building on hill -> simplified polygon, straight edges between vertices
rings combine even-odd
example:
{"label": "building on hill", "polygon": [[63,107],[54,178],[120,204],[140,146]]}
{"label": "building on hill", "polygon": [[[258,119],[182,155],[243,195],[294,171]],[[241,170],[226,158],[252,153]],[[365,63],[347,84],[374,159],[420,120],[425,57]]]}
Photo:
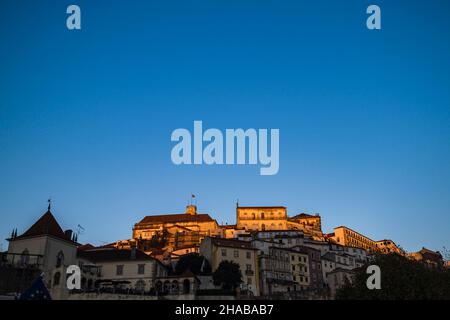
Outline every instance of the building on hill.
{"label": "building on hill", "polygon": [[216,221],[208,214],[203,214],[197,213],[197,207],[194,205],[188,205],[185,213],[177,214],[157,215],[144,217],[140,222],[134,225],[132,238],[138,242],[137,247],[147,252],[154,248],[170,248],[173,250],[184,247],[197,245],[206,237],[220,234],[220,230]]}
{"label": "building on hill", "polygon": [[309,281],[308,285],[309,285],[308,289],[316,293],[320,293],[325,287],[322,270],[321,251],[310,247],[304,246],[295,246],[291,249],[303,254],[308,254],[308,263]]}
{"label": "building on hill", "polygon": [[439,268],[444,266],[444,261],[442,256],[440,252],[438,251],[433,251],[424,247],[419,251],[417,252],[410,253],[407,255],[410,259],[418,261],[423,263],[430,267]]}
{"label": "building on hill", "polygon": [[311,215],[304,213],[299,214],[293,217],[289,218],[287,224],[289,229],[298,230],[302,231],[307,235],[311,237],[316,240],[323,240],[323,235],[321,225],[321,218],[319,214]]}
{"label": "building on hill", "polygon": [[242,275],[242,289],[251,291],[255,296],[259,296],[260,291],[259,286],[259,276],[257,254],[257,249],[252,247],[251,241],[242,241],[234,239],[207,237],[202,242],[200,245],[200,254],[206,258],[210,263],[213,272],[216,270],[222,261],[231,261],[239,265]]}
{"label": "building on hill", "polygon": [[376,243],[377,251],[385,254],[394,253],[401,255],[405,255],[406,253],[393,242],[392,240],[387,239],[385,240],[376,241]]}
{"label": "building on hill", "polygon": [[250,231],[281,230],[287,230],[287,208],[282,206],[258,207],[241,207],[238,204],[236,208],[236,213],[237,229],[244,229]]}
{"label": "building on hill", "polygon": [[345,246],[361,248],[373,253],[377,252],[386,254],[391,253],[395,253],[403,255],[406,254],[391,240],[387,240],[375,241],[345,226],[341,226],[334,229],[334,233],[330,234],[326,236],[327,239],[335,243]]}
{"label": "building on hill", "polygon": [[[288,297],[289,293],[294,290],[296,286],[296,282],[293,281],[293,274],[291,270],[291,264],[290,251],[289,249],[281,248],[274,246],[269,246],[266,250],[258,248],[260,252],[258,256],[259,264],[259,272],[261,295],[269,297],[279,296],[282,297]],[[255,243],[262,243],[259,241]]]}

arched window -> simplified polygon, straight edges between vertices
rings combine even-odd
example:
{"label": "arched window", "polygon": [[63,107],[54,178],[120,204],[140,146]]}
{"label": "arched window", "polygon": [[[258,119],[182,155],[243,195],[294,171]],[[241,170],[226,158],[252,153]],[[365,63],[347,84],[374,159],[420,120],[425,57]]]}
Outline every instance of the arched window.
{"label": "arched window", "polygon": [[174,280],[172,283],[172,293],[174,294],[178,294],[179,292],[179,284],[177,280]]}
{"label": "arched window", "polygon": [[62,266],[64,262],[64,255],[62,251],[58,251],[60,252],[57,255],[56,262],[56,266],[57,268]]}
{"label": "arched window", "polygon": [[59,285],[61,276],[61,273],[60,272],[56,272],[54,275],[53,282],[53,286],[55,286]]}
{"label": "arched window", "polygon": [[262,227],[262,231],[265,231],[266,229],[266,228],[265,224],[262,224],[261,227]]}
{"label": "arched window", "polygon": [[144,292],[145,290],[145,281],[141,280],[138,280],[135,285],[135,287],[136,291],[140,292]]}
{"label": "arched window", "polygon": [[185,294],[189,294],[190,292],[190,281],[187,279],[186,278],[183,282],[183,293]]}
{"label": "arched window", "polygon": [[162,287],[163,285],[161,281],[157,281],[155,287],[155,288],[158,293],[162,292]]}
{"label": "arched window", "polygon": [[262,212],[261,215],[261,219],[264,219],[264,212]]}
{"label": "arched window", "polygon": [[170,286],[171,288],[170,283],[167,279],[164,283],[164,285],[163,292],[168,293],[170,292]]}

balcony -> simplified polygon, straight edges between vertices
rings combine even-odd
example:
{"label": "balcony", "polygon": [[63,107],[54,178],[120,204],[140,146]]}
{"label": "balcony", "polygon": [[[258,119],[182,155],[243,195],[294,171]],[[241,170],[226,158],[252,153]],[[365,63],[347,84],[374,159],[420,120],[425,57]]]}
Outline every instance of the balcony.
{"label": "balcony", "polygon": [[32,268],[39,269],[42,267],[43,257],[42,255],[28,254],[6,253],[2,253],[0,260],[0,265],[4,267],[23,268]]}

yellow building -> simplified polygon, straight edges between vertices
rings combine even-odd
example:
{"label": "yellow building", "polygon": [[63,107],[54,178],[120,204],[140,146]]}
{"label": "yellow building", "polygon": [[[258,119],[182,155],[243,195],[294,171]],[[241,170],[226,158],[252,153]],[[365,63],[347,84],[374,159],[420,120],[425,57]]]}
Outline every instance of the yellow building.
{"label": "yellow building", "polygon": [[401,255],[405,255],[405,252],[395,244],[392,240],[387,239],[385,240],[376,241],[376,245],[378,249],[379,252],[388,254],[389,253],[396,253]]}
{"label": "yellow building", "polygon": [[242,273],[243,289],[247,289],[252,292],[256,296],[260,295],[259,280],[259,275],[257,259],[257,253],[258,249],[252,247],[251,242],[232,239],[230,239],[208,237],[204,239],[200,245],[200,254],[204,256],[210,263],[213,271],[216,270],[222,261],[231,261],[238,264]]}
{"label": "yellow building", "polygon": [[391,253],[404,254],[403,250],[397,247],[392,240],[387,240],[375,241],[345,226],[341,226],[334,229],[334,233],[331,235],[330,239],[334,242],[341,245],[353,247],[362,248],[370,252]]}
{"label": "yellow building", "polygon": [[[202,239],[208,236],[213,236],[219,234],[220,230],[216,221],[208,214],[203,214],[197,213],[197,207],[194,205],[187,205],[185,213],[147,216],[138,223],[134,225],[132,237],[140,243],[139,247],[153,247],[170,248],[174,249],[184,247],[196,245],[200,243]],[[146,252],[149,248],[143,248]]]}
{"label": "yellow building", "polygon": [[313,215],[303,213],[295,216],[288,219],[288,228],[292,230],[299,230],[303,231],[305,235],[312,236],[316,240],[323,240],[323,235],[321,225],[321,218],[319,214]]}
{"label": "yellow building", "polygon": [[309,260],[308,253],[304,252],[300,252],[291,250],[290,255],[291,269],[293,277],[293,281],[298,284],[298,290],[304,290],[308,288],[310,284],[309,265]]}
{"label": "yellow building", "polygon": [[236,211],[237,229],[244,229],[250,231],[280,230],[287,230],[287,211],[286,207],[281,206],[265,207],[241,207],[237,206]]}

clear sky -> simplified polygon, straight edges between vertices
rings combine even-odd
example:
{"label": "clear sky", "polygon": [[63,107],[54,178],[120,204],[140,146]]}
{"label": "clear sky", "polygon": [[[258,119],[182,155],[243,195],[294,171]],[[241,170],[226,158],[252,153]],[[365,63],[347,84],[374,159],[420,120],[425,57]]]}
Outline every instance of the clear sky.
{"label": "clear sky", "polygon": [[[225,1],[175,0],[169,1],[75,0],[71,1],[29,0],[1,0],[0,8],[0,234],[3,250],[7,249],[6,239],[16,226],[20,234],[45,212],[49,195],[53,200],[53,212],[63,228],[75,229],[79,223],[85,230],[78,241],[100,244],[130,237],[132,226],[146,215],[183,212],[192,192],[197,195],[199,211],[210,214],[220,222],[235,223],[235,199],[242,205],[285,205],[292,216],[301,212],[322,214],[324,232],[332,232],[334,226],[346,225],[375,240],[390,238],[408,250],[417,250],[424,246],[437,250],[450,246],[450,6],[449,0],[385,1],[348,0],[344,1]],[[192,129],[194,120],[201,120],[206,128],[280,128],[280,172],[274,176],[261,176],[256,166],[174,166],[171,161],[171,132],[178,127]],[[69,31],[66,27],[66,9],[69,4],[79,4],[82,12],[82,31]],[[366,27],[366,7],[377,3],[382,9],[382,31],[369,31]]]}

